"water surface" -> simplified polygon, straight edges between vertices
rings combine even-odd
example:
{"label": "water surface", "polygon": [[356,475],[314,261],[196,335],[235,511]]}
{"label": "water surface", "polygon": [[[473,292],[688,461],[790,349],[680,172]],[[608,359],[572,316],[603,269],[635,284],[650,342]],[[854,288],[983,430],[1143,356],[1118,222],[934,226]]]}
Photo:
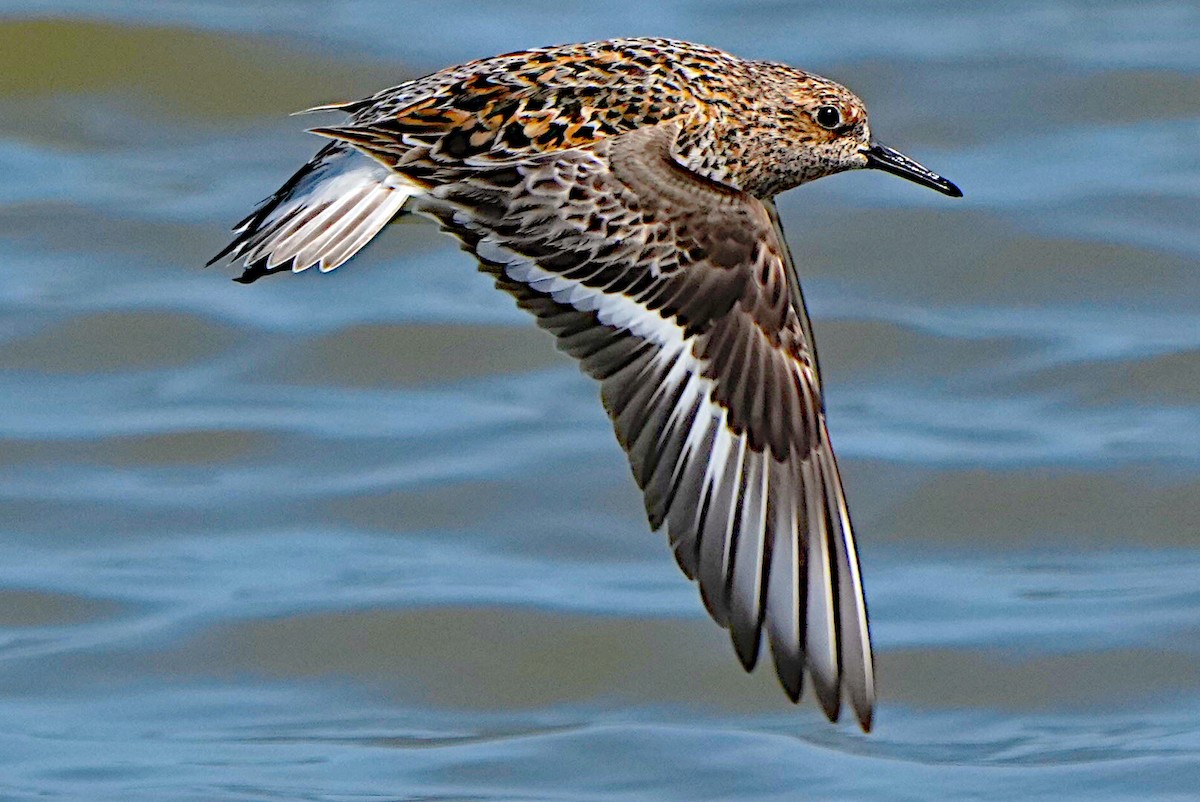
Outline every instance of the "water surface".
{"label": "water surface", "polygon": [[[1193,3],[947,2],[824,4],[690,0],[653,4],[318,2],[0,2],[0,518],[0,797],[110,800],[419,799],[1187,799],[1200,782],[1200,231],[1194,221],[1200,194],[1200,12]],[[790,707],[766,669],[747,677],[658,536],[652,534],[593,387],[433,225],[403,223],[344,269],[233,285],[230,272],[197,267],[225,243],[226,228],[320,146],[289,111],[355,97],[458,61],[530,45],[630,34],[669,34],[803,66],[846,82],[869,102],[875,133],[962,184],[960,203],[879,174],[843,175],[785,195],[781,204],[820,340],[830,417],[856,517],[876,640],[881,702],[873,735],[828,725],[811,703]]]}

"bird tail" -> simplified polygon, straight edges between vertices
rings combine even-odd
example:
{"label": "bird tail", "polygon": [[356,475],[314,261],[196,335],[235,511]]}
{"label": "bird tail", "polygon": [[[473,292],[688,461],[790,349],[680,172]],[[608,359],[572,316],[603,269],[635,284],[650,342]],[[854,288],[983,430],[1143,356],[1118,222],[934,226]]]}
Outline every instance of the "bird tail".
{"label": "bird tail", "polygon": [[247,284],[267,274],[289,270],[296,273],[317,265],[323,273],[335,269],[361,249],[420,192],[419,188],[379,162],[343,143],[334,142],[325,146],[273,195],[262,202],[256,210],[234,227],[235,239],[207,264],[211,265],[224,259],[244,264],[244,272],[236,280]]}

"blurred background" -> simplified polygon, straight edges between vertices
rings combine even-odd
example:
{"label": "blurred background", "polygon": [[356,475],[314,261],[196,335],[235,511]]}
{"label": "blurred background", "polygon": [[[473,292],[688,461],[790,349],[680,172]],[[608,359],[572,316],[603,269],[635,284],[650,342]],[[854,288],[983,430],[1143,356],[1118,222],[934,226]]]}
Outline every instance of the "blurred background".
{"label": "blurred background", "polygon": [[[1185,799],[1200,785],[1200,147],[1200,8],[1193,2],[736,2],[316,2],[29,0],[0,4],[0,797],[107,800],[420,799]],[[293,110],[358,97],[456,62],[540,44],[654,33],[791,63],[845,82],[869,103],[876,135],[963,186],[960,202],[879,173],[839,176],[786,194],[780,202],[815,321],[833,430],[855,514],[876,641],[881,705],[874,735],[826,723],[810,701],[791,708],[766,666],[748,678],[658,535],[652,534],[594,388],[431,223],[393,225],[375,246],[340,270],[232,284],[233,269],[199,267],[228,241],[228,228],[320,147]]]}

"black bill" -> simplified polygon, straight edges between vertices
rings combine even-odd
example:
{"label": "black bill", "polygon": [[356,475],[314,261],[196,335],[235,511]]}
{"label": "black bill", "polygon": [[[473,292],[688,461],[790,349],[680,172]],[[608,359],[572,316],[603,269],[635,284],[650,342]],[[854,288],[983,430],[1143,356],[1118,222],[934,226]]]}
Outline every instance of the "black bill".
{"label": "black bill", "polygon": [[876,143],[864,152],[867,159],[867,167],[888,172],[953,197],[962,197],[963,193],[955,184],[931,171],[917,162],[897,151]]}

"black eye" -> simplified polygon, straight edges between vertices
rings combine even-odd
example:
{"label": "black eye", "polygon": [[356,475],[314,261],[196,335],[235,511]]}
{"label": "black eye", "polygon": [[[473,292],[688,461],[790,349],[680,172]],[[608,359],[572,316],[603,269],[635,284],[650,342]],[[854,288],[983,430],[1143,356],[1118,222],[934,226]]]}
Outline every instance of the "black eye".
{"label": "black eye", "polygon": [[831,130],[838,128],[842,123],[842,116],[840,111],[834,106],[822,106],[817,109],[815,113],[815,119],[818,124],[824,128]]}

